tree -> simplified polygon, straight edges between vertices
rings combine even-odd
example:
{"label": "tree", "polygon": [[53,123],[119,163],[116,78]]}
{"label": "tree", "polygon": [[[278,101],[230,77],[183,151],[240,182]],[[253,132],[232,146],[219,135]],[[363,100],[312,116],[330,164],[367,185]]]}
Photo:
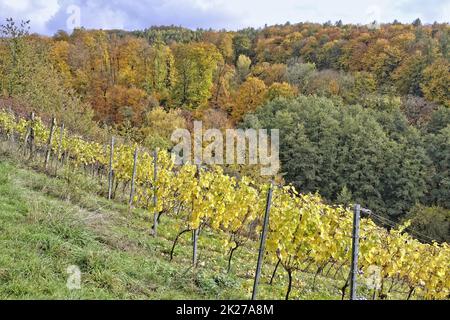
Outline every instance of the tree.
{"label": "tree", "polygon": [[308,84],[312,76],[316,71],[316,66],[312,63],[295,63],[288,66],[287,71],[287,81],[292,85],[296,86],[299,90],[303,90]]}
{"label": "tree", "polygon": [[318,192],[330,201],[342,200],[351,194],[351,200],[362,204],[380,214],[385,214],[394,217],[403,214],[423,198],[427,189],[427,179],[429,160],[421,143],[417,132],[408,127],[406,120],[400,113],[382,112],[371,109],[364,109],[359,106],[345,106],[326,98],[300,96],[294,100],[277,99],[267,103],[245,118],[243,123],[245,127],[267,128],[282,128],[280,135],[280,157],[285,180],[293,184],[303,192]]}
{"label": "tree", "polygon": [[224,59],[227,63],[233,63],[233,57],[234,53],[233,48],[233,35],[228,32],[221,32],[209,31],[203,34],[203,41],[211,43],[215,45],[221,54]]}
{"label": "tree", "polygon": [[91,106],[87,103],[81,100],[72,88],[68,88],[63,74],[58,71],[52,64],[52,43],[37,36],[28,36],[28,22],[22,22],[18,27],[12,19],[8,19],[7,24],[1,27],[2,34],[5,38],[0,39],[0,47],[4,44],[7,53],[4,57],[0,48],[0,71],[1,78],[0,83],[1,91],[5,91],[7,95],[21,105],[24,112],[35,111],[43,119],[55,116],[59,121],[63,122],[68,130],[90,137],[96,136],[101,138],[102,132],[92,120],[94,115]]}
{"label": "tree", "polygon": [[236,60],[238,59],[240,55],[250,56],[251,54],[251,41],[249,37],[247,35],[238,33],[234,37],[232,41],[233,44],[234,56]]}
{"label": "tree", "polygon": [[236,95],[234,104],[231,115],[234,121],[239,121],[247,113],[255,110],[256,108],[264,103],[265,97],[267,90],[265,83],[261,80],[257,78],[253,77],[248,77],[247,79],[239,88]]}
{"label": "tree", "polygon": [[400,110],[402,103],[400,97],[396,96],[389,95],[373,94],[367,94],[363,96],[358,100],[359,104],[368,109],[374,109],[380,111],[393,111]]}
{"label": "tree", "polygon": [[362,103],[368,95],[372,95],[376,92],[377,88],[377,84],[373,74],[366,72],[357,72],[346,76],[347,80],[345,84],[344,77],[341,76],[341,89],[340,95],[343,97],[345,102],[351,104],[362,104]]}
{"label": "tree", "polygon": [[70,41],[70,37],[68,33],[66,31],[62,30],[58,30],[53,36],[53,40],[58,41],[63,41],[68,42]]}
{"label": "tree", "polygon": [[268,101],[273,100],[277,98],[283,97],[284,98],[293,98],[297,93],[297,92],[294,87],[293,87],[289,84],[285,82],[282,83],[274,82],[268,89],[266,96],[266,100]]}
{"label": "tree", "polygon": [[170,138],[174,130],[181,129],[186,127],[185,119],[181,116],[181,111],[177,109],[173,109],[166,111],[161,107],[156,107],[145,114],[140,133],[141,136],[139,142],[143,143],[147,148],[153,149],[158,147],[164,149],[169,149],[172,145]]}
{"label": "tree", "polygon": [[272,64],[265,62],[257,65],[253,67],[252,72],[252,76],[256,77],[264,81],[267,86],[269,86],[275,82],[282,82],[286,81],[286,65],[278,63],[279,64]]}
{"label": "tree", "polygon": [[450,209],[450,125],[448,121],[446,126],[435,133],[430,133],[426,138],[426,143],[427,151],[433,165],[433,173],[430,180],[427,195],[427,203],[431,205],[437,205],[445,208]]}
{"label": "tree", "polygon": [[0,26],[0,34],[2,42],[6,43],[6,47],[8,52],[0,68],[0,75],[2,75],[2,80],[0,84],[0,89],[7,91],[8,96],[12,96],[16,90],[17,87],[21,85],[22,79],[32,66],[29,64],[29,60],[27,56],[31,54],[30,47],[26,42],[26,38],[29,34],[29,25],[30,21],[21,21],[19,25],[16,25],[15,21],[11,18],[6,19],[6,24]]}
{"label": "tree", "polygon": [[362,61],[366,69],[367,70],[374,73],[378,82],[378,83],[382,84],[387,87],[392,84],[392,79],[391,77],[393,72],[399,65],[402,58],[402,53],[397,47],[392,45],[388,40],[384,39],[378,39],[377,41],[369,46],[367,51],[362,58]]}
{"label": "tree", "polygon": [[415,19],[412,23],[412,24],[414,27],[418,27],[422,26],[422,22],[421,22],[420,18]]}
{"label": "tree", "polygon": [[450,107],[450,63],[445,59],[439,59],[424,69],[423,74],[424,79],[421,85],[422,90],[426,99],[448,107]]}
{"label": "tree", "polygon": [[239,82],[244,82],[247,77],[250,73],[251,59],[248,57],[244,55],[240,55],[237,60],[236,65],[236,73],[238,77]]}
{"label": "tree", "polygon": [[430,120],[433,113],[437,108],[437,106],[435,103],[429,102],[426,99],[412,95],[408,95],[402,98],[402,104],[401,109],[403,113],[407,118],[410,124],[415,126],[419,128],[425,127]]}
{"label": "tree", "polygon": [[139,125],[142,121],[142,117],[146,110],[147,104],[147,96],[144,90],[133,88],[129,88],[117,85],[108,89],[105,99],[105,109],[100,111],[104,113],[101,117],[111,124],[115,123],[120,124],[128,121],[133,125]]}
{"label": "tree", "polygon": [[302,88],[302,93],[310,95],[314,94],[322,96],[331,97],[337,95],[341,93],[341,75],[337,71],[331,70],[324,70],[313,73],[310,77],[308,82],[306,86]]}
{"label": "tree", "polygon": [[328,69],[330,68],[335,69],[339,69],[339,59],[342,53],[342,48],[343,42],[338,40],[334,40],[326,43],[323,46],[319,51],[317,55],[317,65],[319,69]]}
{"label": "tree", "polygon": [[224,129],[233,128],[232,123],[229,116],[228,115],[225,111],[221,109],[216,109],[210,108],[205,110],[203,110],[201,115],[201,119],[203,122],[203,128],[208,129],[210,128],[215,129]]}
{"label": "tree", "polygon": [[371,37],[369,33],[363,32],[355,36],[355,38],[345,42],[342,47],[342,54],[339,60],[342,69],[346,71],[369,71],[365,64],[363,60],[364,55],[367,53],[368,47],[371,41]]}
{"label": "tree", "polygon": [[195,109],[206,105],[208,100],[211,96],[211,90],[213,86],[213,78],[214,72],[217,68],[217,64],[222,58],[215,46],[208,44],[200,44],[180,44],[174,47],[175,66],[177,71],[176,83],[174,88],[173,97],[176,106]]}
{"label": "tree", "polygon": [[229,110],[231,102],[231,91],[230,84],[231,80],[235,75],[235,70],[229,65],[225,63],[225,61],[218,62],[218,66],[214,75],[214,85],[213,85],[211,101],[210,103],[212,107],[217,108],[224,110]]}
{"label": "tree", "polygon": [[434,112],[432,113],[429,121],[426,125],[425,129],[426,133],[433,134],[439,134],[439,132],[443,129],[445,129],[450,122],[450,108],[447,108],[443,106],[438,106]]}
{"label": "tree", "polygon": [[392,77],[395,80],[395,84],[398,90],[401,95],[413,95],[420,96],[422,95],[421,84],[423,81],[423,71],[426,65],[426,61],[420,52],[405,59],[401,64],[395,71]]}
{"label": "tree", "polygon": [[[143,90],[148,70],[145,59],[146,55],[149,51],[149,44],[143,39],[127,37],[120,40],[119,43],[117,61],[116,60],[117,66],[115,84],[131,87],[142,88]],[[104,56],[107,57],[110,53],[105,53]]]}
{"label": "tree", "polygon": [[[68,63],[72,71],[73,77],[74,88],[79,95],[86,101],[90,103],[95,111],[98,117],[99,111],[105,108],[105,99],[108,88],[118,83],[118,78],[120,63],[119,43],[109,43],[106,32],[102,31],[87,31],[83,29],[75,29],[71,36],[71,47],[69,51]],[[117,47],[117,52],[112,51],[111,47]]]}
{"label": "tree", "polygon": [[61,40],[54,43],[53,44],[50,50],[49,57],[51,61],[52,65],[54,65],[63,80],[64,84],[67,89],[72,89],[74,86],[74,81],[71,68],[69,64],[69,58],[70,50],[72,49],[70,43],[64,40]]}
{"label": "tree", "polygon": [[346,207],[350,206],[352,202],[352,193],[348,190],[347,186],[344,185],[344,186],[341,191],[338,195],[336,199],[336,202]]}
{"label": "tree", "polygon": [[428,207],[421,205],[415,205],[405,217],[403,221],[409,221],[410,225],[407,231],[412,230],[414,234],[419,234],[419,238],[423,241],[430,242],[429,238],[433,239],[438,242],[450,242],[450,210],[439,207]]}
{"label": "tree", "polygon": [[174,57],[171,49],[159,40],[157,40],[144,56],[144,67],[146,77],[144,86],[149,94],[158,97],[159,101],[163,103],[169,98],[169,92],[174,86],[176,79],[176,73]]}

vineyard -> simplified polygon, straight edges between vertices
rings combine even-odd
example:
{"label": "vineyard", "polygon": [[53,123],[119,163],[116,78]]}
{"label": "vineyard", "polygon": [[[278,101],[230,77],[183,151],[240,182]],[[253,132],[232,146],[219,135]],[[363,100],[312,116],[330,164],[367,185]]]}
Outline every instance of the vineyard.
{"label": "vineyard", "polygon": [[[72,135],[54,121],[48,127],[37,117],[16,119],[10,112],[0,111],[0,133],[3,138],[19,148],[23,157],[31,158],[40,153],[44,155],[44,165],[47,170],[57,170],[63,166],[70,166],[74,169],[82,169],[97,179],[107,178],[109,182],[106,196],[111,199],[116,197],[119,189],[129,190],[128,202],[131,212],[135,207],[144,208],[152,218],[152,224],[147,228],[154,237],[158,237],[158,226],[165,223],[165,217],[177,222],[177,233],[169,256],[172,261],[179,239],[190,232],[193,238],[193,257],[192,262],[194,269],[200,262],[197,258],[197,239],[208,236],[205,230],[221,235],[224,260],[228,261],[228,272],[233,265],[233,254],[247,245],[254,243],[260,236],[269,188],[273,190],[264,263],[273,266],[272,281],[276,274],[283,270],[288,276],[286,298],[288,298],[297,275],[302,272],[311,272],[316,275],[331,276],[340,276],[344,279],[343,298],[349,283],[352,241],[352,211],[345,207],[326,204],[318,194],[303,194],[291,186],[272,186],[268,184],[259,184],[246,177],[237,178],[227,175],[220,166],[203,167],[192,164],[175,166],[168,151],[148,151],[138,146],[113,141],[108,145],[87,141],[81,137]],[[361,218],[359,264],[359,270],[362,278],[367,278],[376,267],[380,283],[373,286],[374,297],[389,298],[390,290],[395,287],[404,289],[404,298],[431,299],[448,299],[450,295],[450,246],[446,243],[423,243],[406,232],[408,225],[399,226],[388,230],[379,226],[369,216]]]}

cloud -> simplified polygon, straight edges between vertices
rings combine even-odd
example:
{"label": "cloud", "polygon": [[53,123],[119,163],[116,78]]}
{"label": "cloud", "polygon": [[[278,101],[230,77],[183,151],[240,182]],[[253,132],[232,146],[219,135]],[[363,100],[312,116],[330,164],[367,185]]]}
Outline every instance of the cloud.
{"label": "cloud", "polygon": [[57,0],[16,0],[12,1],[4,0],[0,0],[0,18],[3,22],[7,18],[11,17],[17,20],[31,20],[31,27],[34,32],[45,33],[48,31],[46,26],[49,20],[59,11],[60,7]]}
{"label": "cloud", "polygon": [[397,6],[398,11],[404,12],[406,14],[412,15],[419,18],[423,21],[430,22],[439,21],[443,21],[447,20],[450,16],[450,1],[446,0],[427,0],[426,2],[421,0],[405,0],[407,1],[400,2]]}
{"label": "cloud", "polygon": [[[342,0],[338,1],[330,0],[220,0],[144,0],[138,1],[118,0],[0,0],[0,20],[10,16],[17,20],[24,19],[32,19],[32,30],[40,33],[51,34],[60,29],[71,29],[75,21],[86,28],[123,29],[129,30],[142,29],[154,25],[178,25],[190,28],[236,29],[250,26],[259,27],[265,24],[282,24],[288,21],[293,23],[303,21],[319,22],[343,20],[344,23],[366,23],[376,20],[383,22],[388,22],[396,19],[403,22],[410,22],[419,16],[423,22],[443,21],[448,20],[450,4],[449,0],[432,0],[428,1],[414,0],[401,0],[394,2],[390,0]],[[79,9],[79,19],[74,15],[73,6]]]}
{"label": "cloud", "polygon": [[129,30],[142,29],[154,25],[179,25],[191,28],[222,28],[236,23],[239,15],[231,11],[224,5],[227,1],[221,0],[145,0],[137,2],[117,0],[110,1],[106,0],[64,0],[59,1],[60,9],[47,23],[49,29],[54,31],[60,29],[67,29],[67,20],[71,17],[67,12],[67,8],[71,6],[76,6],[80,8],[80,21],[81,25],[87,28],[118,29],[125,29]]}

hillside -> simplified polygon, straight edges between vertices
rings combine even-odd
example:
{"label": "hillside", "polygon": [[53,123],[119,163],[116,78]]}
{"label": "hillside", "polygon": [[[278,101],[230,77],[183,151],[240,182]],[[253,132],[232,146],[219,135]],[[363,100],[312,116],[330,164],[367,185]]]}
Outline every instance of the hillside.
{"label": "hillside", "polygon": [[[199,266],[193,272],[190,261],[192,249],[189,235],[180,241],[181,245],[176,248],[174,260],[169,262],[169,253],[176,233],[175,221],[166,217],[160,225],[160,237],[154,238],[148,234],[151,224],[149,212],[137,209],[130,213],[126,205],[109,201],[96,194],[101,192],[99,185],[79,173],[71,186],[61,177],[50,177],[24,164],[20,164],[12,156],[2,152],[0,159],[0,247],[0,299],[224,299],[249,299],[257,255],[256,247],[254,243],[236,253],[230,274],[226,274],[227,262],[223,255],[217,234],[205,230],[199,241]],[[291,297],[295,299],[339,299],[343,281],[318,276],[313,287],[314,274],[302,273],[297,280]],[[284,299],[287,276],[280,272],[273,285],[267,285],[273,266],[266,265],[260,291],[260,298]],[[68,290],[66,284],[68,277],[67,266],[78,265],[82,273],[80,290]],[[368,289],[361,287],[363,294]]]}
{"label": "hillside", "polygon": [[[233,31],[162,26],[135,31],[75,28],[69,33],[61,29],[52,36],[32,33],[32,21],[11,18],[0,22],[0,240],[0,299],[46,298],[55,299],[247,299],[251,296],[261,234],[265,234],[264,263],[258,299],[347,299],[352,276],[358,275],[358,297],[365,299],[450,299],[450,287],[450,56],[450,27],[448,23],[423,24],[419,18],[411,23],[356,24],[299,22]],[[264,142],[268,131],[271,141]]]}
{"label": "hillside", "polygon": [[[170,150],[176,144],[171,138],[176,129],[192,130],[196,121],[202,121],[203,128],[225,131],[230,128],[271,128],[280,130],[280,169],[275,178],[282,183],[291,184],[304,193],[318,193],[330,204],[358,203],[397,224],[412,220],[412,229],[440,243],[450,241],[449,135],[450,111],[449,75],[450,29],[448,23],[423,24],[419,18],[411,23],[392,22],[379,25],[344,24],[340,21],[321,24],[302,22],[233,31],[193,30],[171,26],[152,27],[133,32],[78,28],[69,33],[60,29],[52,37],[31,33],[30,21],[0,20],[0,108],[23,118],[34,112],[48,124],[53,116],[71,132],[104,145],[112,135],[150,149]],[[247,176],[262,182],[268,181],[253,165],[228,168],[232,175]]]}

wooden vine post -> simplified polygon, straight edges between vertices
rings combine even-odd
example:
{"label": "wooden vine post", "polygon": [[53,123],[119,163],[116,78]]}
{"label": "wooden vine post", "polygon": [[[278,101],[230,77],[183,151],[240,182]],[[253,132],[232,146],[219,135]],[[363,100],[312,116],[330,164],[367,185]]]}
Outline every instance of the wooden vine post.
{"label": "wooden vine post", "polygon": [[157,195],[157,185],[158,165],[158,148],[154,150],[153,159],[154,164],[153,171],[153,206],[154,210],[153,225],[153,236],[157,238],[158,221],[158,217],[159,213],[157,210],[157,200],[158,202]]}
{"label": "wooden vine post", "polygon": [[258,287],[261,274],[262,267],[265,250],[265,245],[267,236],[267,232],[269,223],[269,218],[272,199],[273,189],[273,181],[269,188],[267,197],[266,206],[263,224],[263,227],[261,235],[258,259],[255,275],[252,296],[252,300],[256,300],[257,298]]}
{"label": "wooden vine post", "polygon": [[62,156],[62,148],[64,132],[64,123],[62,123],[60,129],[60,133],[58,145],[57,150],[56,160],[55,173],[56,175],[58,168],[58,160],[60,160],[62,165],[63,161]]}
{"label": "wooden vine post", "polygon": [[133,165],[131,183],[131,188],[130,192],[129,205],[130,209],[132,208],[135,190],[135,183],[137,166],[138,150],[138,148],[136,147],[134,152]]}
{"label": "wooden vine post", "polygon": [[50,128],[49,135],[47,143],[45,158],[44,163],[44,168],[47,169],[49,164],[52,150],[52,145],[55,128],[56,124],[56,120],[55,117],[52,117]]}
{"label": "wooden vine post", "polygon": [[24,156],[26,156],[27,150],[28,148],[30,152],[30,153],[29,157],[32,158],[33,154],[34,146],[33,148],[34,140],[34,129],[35,113],[31,111],[29,119],[29,123],[27,129],[24,140]]}
{"label": "wooden vine post", "polygon": [[108,186],[108,200],[111,200],[112,198],[113,184],[113,168],[114,148],[114,144],[115,140],[113,135],[111,138],[110,152],[109,167]]}
{"label": "wooden vine post", "polygon": [[[15,144],[15,133],[13,128],[10,133],[9,139],[10,145],[10,149],[12,149]],[[13,107],[9,106],[8,110],[11,115],[15,115],[14,114],[12,110],[12,108]]]}
{"label": "wooden vine post", "polygon": [[[193,257],[192,261],[194,269],[197,265],[198,249],[198,241],[199,231],[199,227],[192,231],[193,249]],[[200,181],[201,169],[201,165],[197,164],[197,177],[198,181]]]}
{"label": "wooden vine post", "polygon": [[356,291],[357,285],[358,263],[359,245],[359,238],[360,220],[360,216],[361,206],[357,203],[354,208],[353,222],[352,239],[352,256],[351,269],[350,276],[351,274],[350,283],[350,300],[357,300],[357,295]]}

